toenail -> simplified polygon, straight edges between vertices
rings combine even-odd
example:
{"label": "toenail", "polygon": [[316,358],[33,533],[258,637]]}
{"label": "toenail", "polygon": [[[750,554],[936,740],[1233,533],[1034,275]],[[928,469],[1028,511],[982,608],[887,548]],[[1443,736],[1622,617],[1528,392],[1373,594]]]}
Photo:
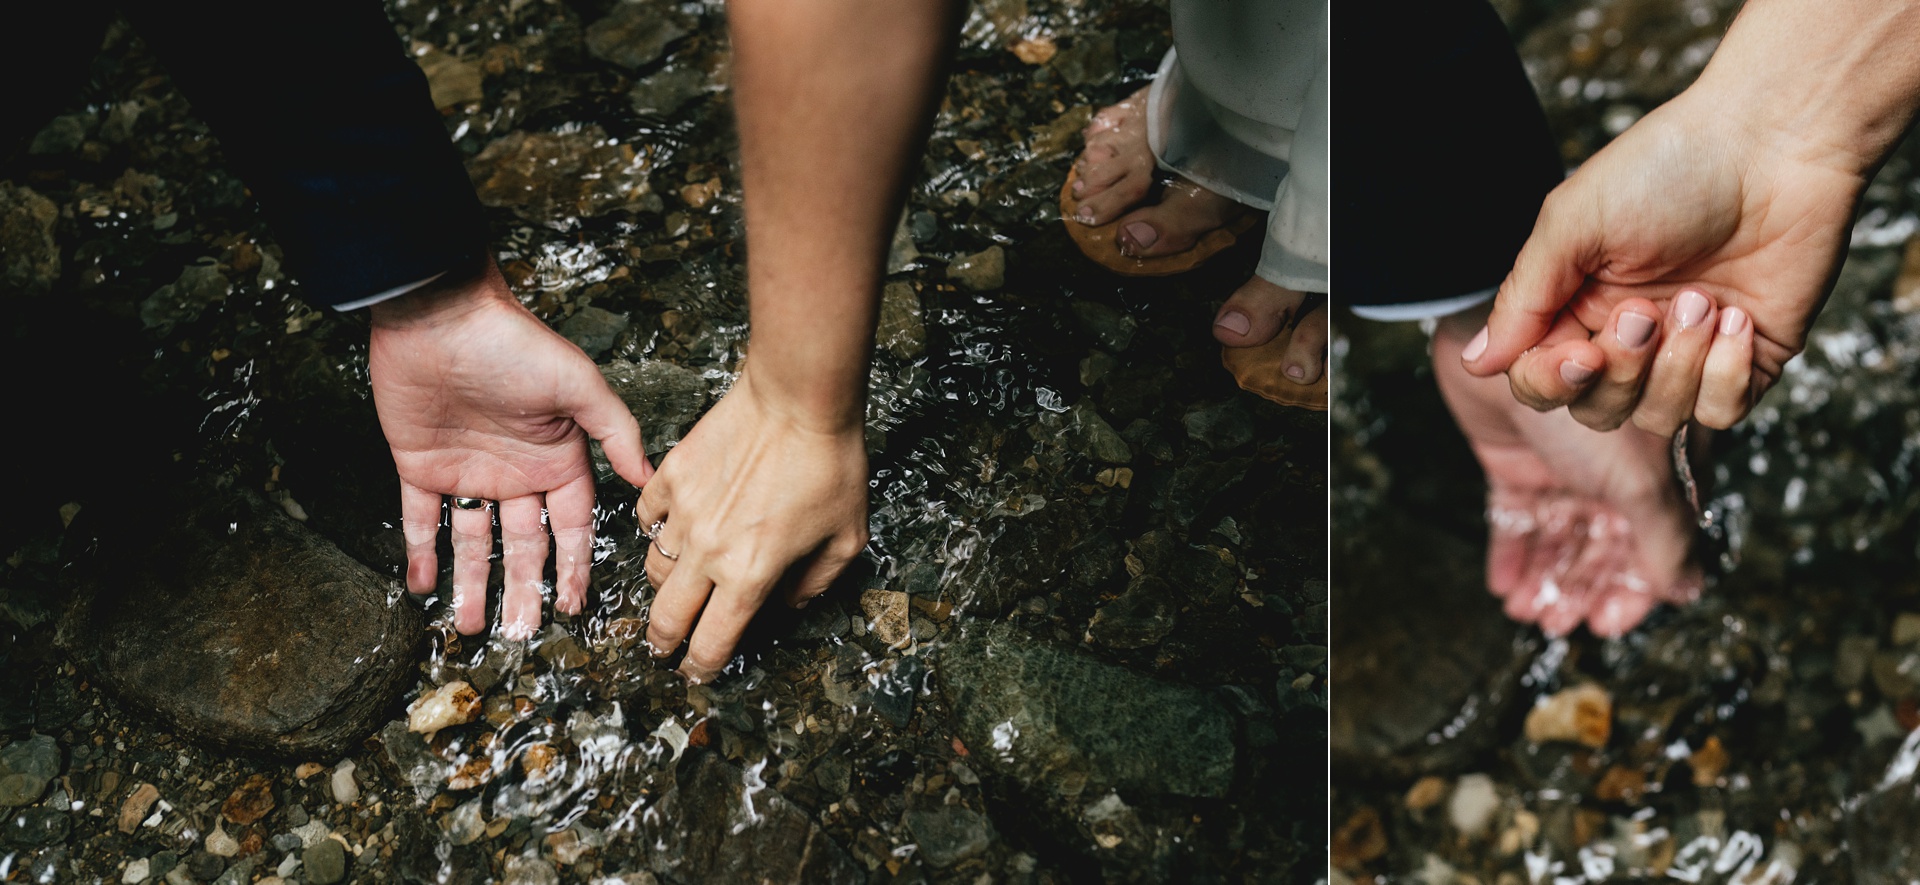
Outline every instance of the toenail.
{"label": "toenail", "polygon": [[1149,223],[1141,221],[1127,225],[1124,230],[1131,241],[1139,248],[1149,248],[1157,241],[1158,233]]}
{"label": "toenail", "polygon": [[1085,180],[1077,179],[1071,184],[1071,191],[1075,196],[1079,196],[1085,189]]}
{"label": "toenail", "polygon": [[1560,369],[1561,378],[1569,384],[1579,386],[1592,379],[1597,371],[1584,366],[1572,360],[1562,362]]}
{"label": "toenail", "polygon": [[1723,312],[1719,328],[1720,335],[1733,335],[1743,331],[1746,317],[1743,311],[1736,307],[1730,307]]}
{"label": "toenail", "polygon": [[1285,371],[1288,376],[1296,381],[1304,382],[1306,374],[1304,367],[1296,366],[1288,366]]}
{"label": "toenail", "polygon": [[1250,319],[1243,313],[1236,310],[1229,310],[1221,313],[1216,320],[1216,326],[1227,330],[1237,335],[1247,335],[1250,331]]}
{"label": "toenail", "polygon": [[1645,345],[1651,338],[1656,322],[1651,318],[1639,313],[1629,312],[1621,316],[1617,324],[1616,336],[1620,344],[1629,348],[1638,348]]}
{"label": "toenail", "polygon": [[1094,211],[1089,207],[1083,207],[1078,209],[1074,217],[1079,222],[1090,225],[1094,223]]}
{"label": "toenail", "polygon": [[1676,302],[1675,317],[1683,328],[1691,328],[1701,323],[1705,318],[1711,306],[1706,296],[1697,291],[1689,290],[1680,295]]}

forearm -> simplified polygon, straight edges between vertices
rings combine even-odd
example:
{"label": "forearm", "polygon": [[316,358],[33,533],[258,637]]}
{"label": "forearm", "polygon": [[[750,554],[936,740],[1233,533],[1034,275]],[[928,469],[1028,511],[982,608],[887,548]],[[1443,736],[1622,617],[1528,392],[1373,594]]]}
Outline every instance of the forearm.
{"label": "forearm", "polygon": [[867,368],[887,247],[944,81],[944,70],[961,6],[956,0],[907,3],[877,0],[743,0],[728,7],[734,54],[733,83],[742,158],[752,332],[750,349],[755,387],[800,419],[822,428],[843,429],[863,422]]}
{"label": "forearm", "polygon": [[1687,93],[1706,100],[1706,107],[1744,121],[1780,140],[1793,159],[1830,167],[1867,180],[1900,139],[1920,105],[1920,3],[1913,0],[1751,0],[1739,14],[1700,80]]}

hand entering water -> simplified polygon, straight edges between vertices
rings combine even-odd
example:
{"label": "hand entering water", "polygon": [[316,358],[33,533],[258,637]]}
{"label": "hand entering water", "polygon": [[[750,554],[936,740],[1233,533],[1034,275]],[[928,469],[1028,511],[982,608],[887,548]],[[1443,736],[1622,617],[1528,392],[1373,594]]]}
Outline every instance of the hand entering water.
{"label": "hand entering water", "polygon": [[640,519],[664,524],[647,557],[647,571],[658,592],[650,610],[647,640],[659,655],[668,653],[689,640],[682,670],[693,682],[709,681],[725,667],[742,632],[766,599],[784,584],[786,602],[798,606],[820,594],[867,544],[867,462],[863,421],[822,424],[794,412],[785,396],[756,389],[749,367],[727,395],[674,448],[640,498]]}
{"label": "hand entering water", "polygon": [[1691,601],[1698,593],[1701,578],[1689,559],[1694,530],[1691,512],[1672,479],[1667,438],[1630,427],[1602,433],[1580,425],[1566,410],[1540,413],[1516,401],[1503,378],[1472,378],[1463,367],[1459,355],[1485,318],[1482,310],[1443,319],[1434,337],[1432,356],[1439,388],[1487,475],[1489,528],[1488,589],[1504,599],[1507,615],[1559,636],[1586,622],[1597,635],[1617,636],[1636,626],[1658,603]]}
{"label": "hand entering water", "polygon": [[[576,615],[583,605],[591,556],[594,492],[586,438],[599,439],[616,473],[639,486],[651,476],[637,421],[581,350],[554,332],[519,303],[492,264],[475,280],[407,295],[373,306],[369,364],[375,405],[399,474],[408,558],[408,588],[416,594],[434,591],[438,575],[436,548],[443,494],[497,502],[505,575],[501,620],[507,638],[528,638],[539,626],[550,530],[556,552],[556,609]],[[491,509],[452,509],[455,627],[466,635],[484,630],[493,525]]]}

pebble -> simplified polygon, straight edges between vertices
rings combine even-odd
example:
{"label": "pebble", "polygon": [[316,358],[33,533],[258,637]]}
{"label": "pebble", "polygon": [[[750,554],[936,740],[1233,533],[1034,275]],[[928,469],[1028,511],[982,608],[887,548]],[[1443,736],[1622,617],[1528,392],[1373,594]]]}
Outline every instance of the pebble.
{"label": "pebble", "polygon": [[235,863],[214,880],[214,885],[246,885],[250,882],[254,863],[252,857]]}
{"label": "pebble", "polygon": [[13,743],[0,752],[0,807],[28,805],[38,800],[51,781],[59,772],[61,757],[58,745],[53,737],[46,735],[34,735],[26,740]]}
{"label": "pebble", "polygon": [[0,830],[0,842],[26,847],[33,847],[51,845],[65,841],[72,830],[72,823],[66,814],[48,807],[41,806],[23,809],[4,825],[4,830]]}
{"label": "pebble", "polygon": [[297,780],[304,781],[319,773],[326,770],[325,766],[316,762],[303,763],[296,767],[294,774]]}
{"label": "pebble", "polygon": [[226,862],[220,857],[203,850],[191,854],[186,863],[177,867],[176,871],[183,870],[194,880],[210,881],[220,876],[226,867]]}
{"label": "pebble", "polygon": [[919,846],[918,855],[934,866],[944,868],[985,851],[991,842],[992,830],[987,818],[979,813],[960,806],[941,806],[930,809],[907,811],[905,820]]}
{"label": "pebble", "polygon": [[1001,288],[1005,281],[1005,254],[1001,246],[995,245],[982,251],[955,259],[948,267],[947,276],[971,291],[991,291]]}
{"label": "pebble", "polygon": [[225,832],[220,822],[216,820],[215,828],[205,839],[205,848],[208,853],[220,857],[233,857],[239,854],[240,848],[238,841]]}
{"label": "pebble", "polygon": [[630,318],[597,307],[588,306],[579,309],[562,323],[559,330],[561,335],[585,351],[589,357],[597,360],[611,349],[620,335],[630,326]]}
{"label": "pebble", "polygon": [[120,832],[131,835],[147,817],[150,810],[160,797],[157,787],[147,783],[140,783],[121,805],[117,818],[117,826]]}
{"label": "pebble", "polygon": [[295,828],[291,833],[300,839],[302,847],[311,847],[330,837],[331,831],[323,821],[317,820],[311,820],[306,824]]}
{"label": "pebble", "polygon": [[511,857],[505,863],[504,885],[558,885],[559,877],[553,866],[545,860],[526,857]]}
{"label": "pebble", "polygon": [[408,710],[408,730],[431,736],[443,728],[472,722],[478,716],[482,706],[480,696],[464,681],[456,680],[443,685],[419,698]]}
{"label": "pebble", "polygon": [[129,863],[121,878],[121,882],[127,885],[134,885],[146,881],[150,874],[150,862],[148,858],[139,858]]}
{"label": "pebble", "polygon": [[1448,804],[1449,821],[1461,834],[1470,838],[1477,837],[1486,831],[1499,807],[1500,799],[1492,778],[1487,775],[1475,773],[1462,776],[1457,783]]}
{"label": "pebble", "polygon": [[1612,700],[1606,689],[1595,683],[1584,683],[1540,699],[1527,715],[1524,726],[1525,738],[1535,743],[1558,742],[1578,743],[1595,749],[1604,748],[1611,732]]}
{"label": "pebble", "polygon": [[1426,776],[1417,781],[1407,792],[1404,801],[1405,807],[1410,811],[1423,811],[1436,805],[1446,797],[1448,785],[1446,779],[1435,776]]}
{"label": "pebble", "polygon": [[1891,641],[1896,646],[1920,643],[1920,613],[1903,612],[1895,616],[1892,628]]}
{"label": "pebble", "polygon": [[330,780],[330,788],[335,802],[342,805],[351,805],[357,801],[360,796],[360,790],[354,778],[356,767],[352,759],[341,762],[334,770]]}
{"label": "pebble", "polygon": [[870,630],[888,646],[902,646],[911,638],[911,619],[908,593],[883,590],[868,590],[863,593],[860,601],[861,607],[871,625]]}
{"label": "pebble", "polygon": [[482,816],[481,800],[476,798],[458,806],[442,818],[441,825],[449,840],[454,846],[464,846],[479,840],[485,831],[485,823]]}
{"label": "pebble", "polygon": [[302,863],[306,872],[305,879],[313,885],[333,885],[345,879],[347,862],[344,847],[337,841],[328,838],[308,848],[302,854]]}
{"label": "pebble", "polygon": [[234,823],[242,826],[254,823],[269,813],[275,806],[271,780],[263,774],[254,774],[232,793],[222,805],[222,816]]}

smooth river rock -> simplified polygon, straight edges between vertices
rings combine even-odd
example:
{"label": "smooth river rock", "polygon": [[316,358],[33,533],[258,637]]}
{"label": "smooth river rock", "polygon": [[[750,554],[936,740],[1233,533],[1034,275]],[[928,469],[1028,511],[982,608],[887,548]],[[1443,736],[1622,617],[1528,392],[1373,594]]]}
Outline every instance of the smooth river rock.
{"label": "smooth river rock", "polygon": [[799,807],[762,781],[762,771],[737,767],[708,752],[694,751],[680,764],[678,782],[656,805],[657,813],[644,816],[644,843],[651,847],[651,866],[662,882],[675,883],[782,885],[865,881],[864,870]]}
{"label": "smooth river rock", "polygon": [[375,729],[414,674],[415,651],[423,635],[423,617],[394,582],[377,574],[252,492],[199,490],[170,503],[157,493],[118,524],[95,525],[96,540],[81,565],[75,606],[62,623],[58,640],[87,671],[131,705],[150,711],[187,738],[216,747],[291,755],[334,757]]}
{"label": "smooth river rock", "polygon": [[1236,753],[1235,722],[1227,701],[1205,688],[1165,683],[1082,653],[1037,640],[1003,624],[977,629],[948,648],[934,669],[969,754],[994,774],[1044,788],[1084,784],[1085,796],[1104,789],[1198,797],[1225,797],[1233,783]]}

